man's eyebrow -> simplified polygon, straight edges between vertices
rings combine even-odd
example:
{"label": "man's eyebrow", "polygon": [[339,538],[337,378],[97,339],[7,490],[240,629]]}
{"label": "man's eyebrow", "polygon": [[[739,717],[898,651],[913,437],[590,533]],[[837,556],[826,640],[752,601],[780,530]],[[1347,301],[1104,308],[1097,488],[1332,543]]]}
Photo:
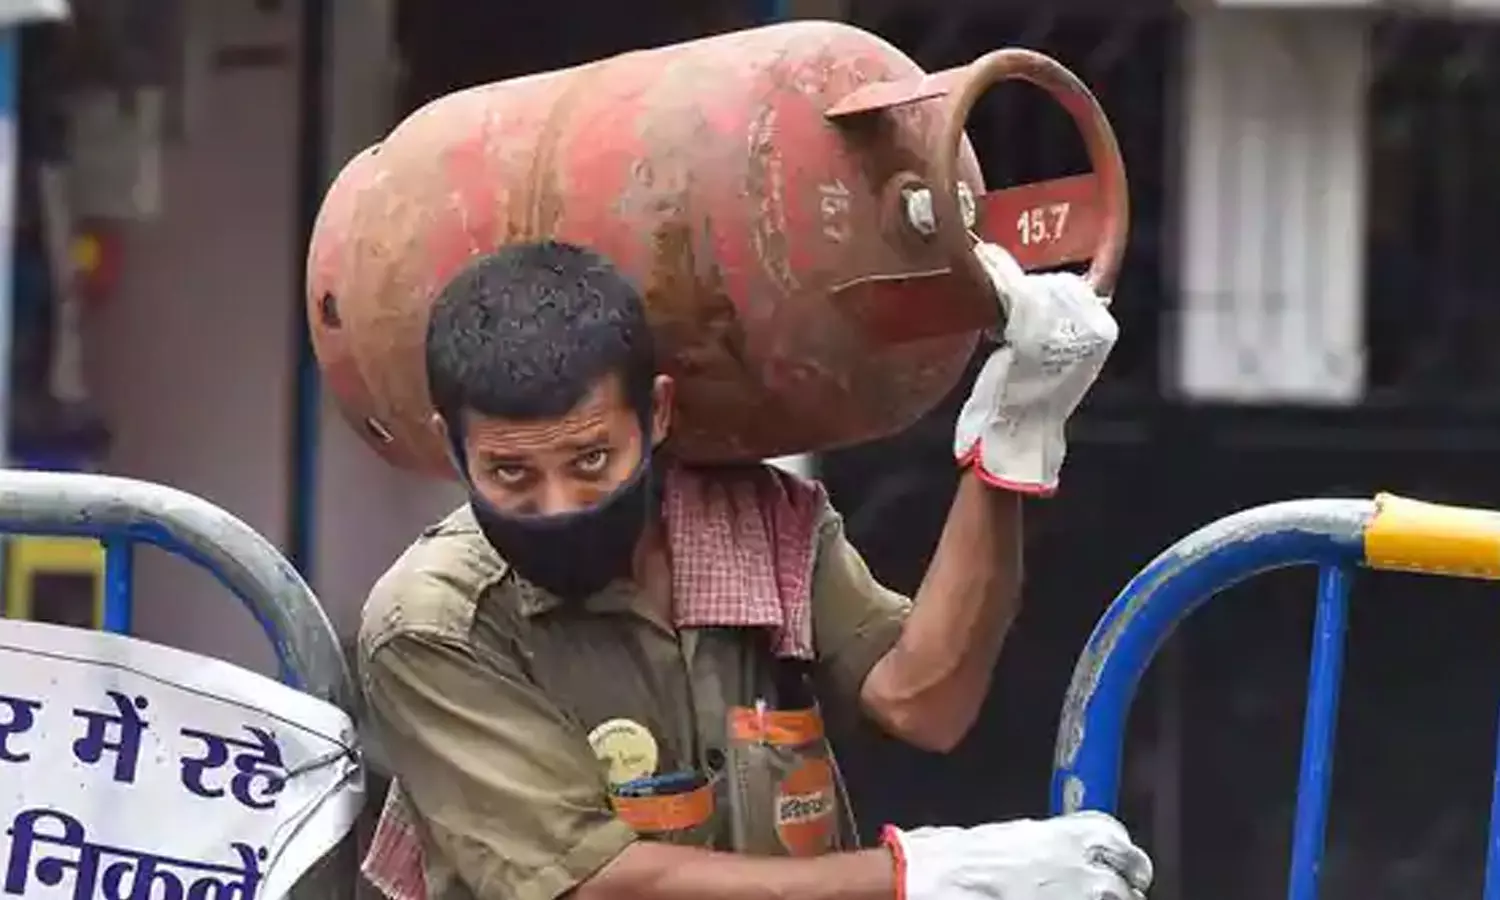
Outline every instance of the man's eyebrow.
{"label": "man's eyebrow", "polygon": [[[551,444],[552,448],[572,452],[589,451],[609,447],[611,443],[610,436],[606,433],[599,433],[570,437],[561,437]],[[527,454],[510,451],[481,449],[475,454],[486,463],[525,464],[529,458]]]}
{"label": "man's eyebrow", "polygon": [[518,465],[525,462],[525,458],[519,454],[492,451],[481,449],[478,453],[479,458],[484,462],[493,465],[497,464]]}
{"label": "man's eyebrow", "polygon": [[596,434],[572,438],[567,438],[559,441],[559,445],[571,451],[591,451],[609,446],[610,440],[608,434]]}

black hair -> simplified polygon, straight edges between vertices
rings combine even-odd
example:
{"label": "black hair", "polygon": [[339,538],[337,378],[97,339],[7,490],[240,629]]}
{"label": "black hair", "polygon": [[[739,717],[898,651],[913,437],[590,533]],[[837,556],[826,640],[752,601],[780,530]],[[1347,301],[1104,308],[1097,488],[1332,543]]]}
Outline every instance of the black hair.
{"label": "black hair", "polygon": [[552,240],[508,246],[472,261],[441,290],[433,305],[426,335],[425,356],[430,395],[436,409],[453,428],[464,411],[509,419],[532,420],[560,417],[576,407],[603,378],[618,374],[630,403],[643,418],[649,417],[656,366],[652,338],[639,290],[605,258],[589,249]]}

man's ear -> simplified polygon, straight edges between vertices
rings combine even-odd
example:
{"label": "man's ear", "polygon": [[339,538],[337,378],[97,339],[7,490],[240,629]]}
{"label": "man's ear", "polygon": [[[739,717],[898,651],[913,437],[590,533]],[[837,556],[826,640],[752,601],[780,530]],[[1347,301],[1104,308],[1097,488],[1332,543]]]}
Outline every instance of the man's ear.
{"label": "man's ear", "polygon": [[441,413],[434,411],[428,420],[427,424],[429,429],[437,438],[445,448],[451,446],[451,436],[448,426]]}
{"label": "man's ear", "polygon": [[669,375],[657,375],[653,381],[652,396],[653,411],[652,416],[652,447],[659,447],[670,433],[675,397],[675,383]]}
{"label": "man's ear", "polygon": [[441,443],[447,457],[459,477],[464,480],[471,479],[471,474],[464,468],[464,461],[454,453],[465,452],[462,448],[456,448],[453,442],[451,430],[447,422],[440,413],[434,412],[427,422],[428,428],[437,438]]}

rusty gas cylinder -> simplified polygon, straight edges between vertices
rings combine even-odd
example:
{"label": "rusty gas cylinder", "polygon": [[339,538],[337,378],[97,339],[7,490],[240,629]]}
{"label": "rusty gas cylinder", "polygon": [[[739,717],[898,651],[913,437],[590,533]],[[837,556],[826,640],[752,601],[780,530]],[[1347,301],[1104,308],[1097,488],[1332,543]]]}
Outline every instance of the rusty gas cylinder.
{"label": "rusty gas cylinder", "polygon": [[[380,454],[400,466],[447,475],[445,452],[431,432],[423,349],[428,310],[437,292],[469,260],[508,243],[551,237],[592,247],[606,255],[642,288],[663,366],[680,384],[671,447],[680,457],[701,462],[740,461],[844,446],[898,432],[937,404],[962,374],[980,332],[1002,320],[1001,306],[970,252],[975,233],[1007,246],[1028,269],[1092,259],[1091,278],[1107,291],[1123,251],[1127,219],[1125,175],[1112,130],[1087,87],[1054,60],[1025,50],[999,50],[963,67],[929,75],[884,40],[844,23],[801,21],[742,31],[459,91],[423,106],[344,168],[327,194],[310,246],[308,313],[320,366],[342,412]],[[987,194],[963,124],[980,93],[1006,78],[1033,82],[1064,104],[1084,134],[1094,172]]]}

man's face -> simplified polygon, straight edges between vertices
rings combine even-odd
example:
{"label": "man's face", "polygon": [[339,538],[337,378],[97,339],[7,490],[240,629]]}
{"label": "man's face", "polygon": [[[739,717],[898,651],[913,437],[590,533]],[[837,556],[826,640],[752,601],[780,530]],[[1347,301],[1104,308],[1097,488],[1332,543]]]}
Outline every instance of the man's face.
{"label": "man's face", "polygon": [[642,435],[639,413],[629,403],[621,378],[613,375],[601,380],[567,415],[551,420],[520,421],[466,414],[464,447],[470,478],[481,495],[501,513],[515,515],[554,515],[591,508],[630,478],[642,460],[646,439],[657,445],[665,438],[669,423],[672,383],[668,376],[658,376],[654,385],[650,435]]}

